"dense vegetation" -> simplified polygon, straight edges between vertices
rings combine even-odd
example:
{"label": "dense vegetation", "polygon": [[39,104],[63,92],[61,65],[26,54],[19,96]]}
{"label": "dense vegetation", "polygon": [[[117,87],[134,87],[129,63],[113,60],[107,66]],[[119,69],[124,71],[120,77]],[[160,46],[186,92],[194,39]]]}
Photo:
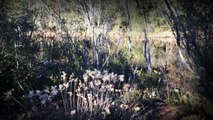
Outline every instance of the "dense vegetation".
{"label": "dense vegetation", "polygon": [[212,107],[213,93],[213,24],[213,2],[206,0],[196,0],[192,1],[174,0],[87,0],[0,0],[0,115],[0,119],[66,119],[95,119],[103,119],[107,120],[122,119],[140,119],[144,120],[149,119],[177,119],[188,120],[213,119]]}

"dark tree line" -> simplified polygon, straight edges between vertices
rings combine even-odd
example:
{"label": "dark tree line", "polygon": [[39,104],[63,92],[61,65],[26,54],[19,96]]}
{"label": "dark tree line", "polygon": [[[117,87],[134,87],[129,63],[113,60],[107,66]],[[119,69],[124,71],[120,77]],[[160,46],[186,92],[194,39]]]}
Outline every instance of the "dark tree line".
{"label": "dark tree line", "polygon": [[162,10],[165,16],[168,20],[174,32],[176,39],[177,44],[179,48],[179,52],[180,58],[181,60],[188,69],[192,69],[199,73],[201,78],[201,84],[204,85],[205,91],[209,96],[213,92],[209,89],[212,87],[211,84],[213,76],[212,77],[213,67],[213,31],[213,24],[212,26],[213,20],[213,14],[212,16],[213,9],[213,5],[212,1],[204,0],[205,1],[197,0],[192,1],[174,0],[176,1],[170,0],[164,0],[164,6],[162,6]]}

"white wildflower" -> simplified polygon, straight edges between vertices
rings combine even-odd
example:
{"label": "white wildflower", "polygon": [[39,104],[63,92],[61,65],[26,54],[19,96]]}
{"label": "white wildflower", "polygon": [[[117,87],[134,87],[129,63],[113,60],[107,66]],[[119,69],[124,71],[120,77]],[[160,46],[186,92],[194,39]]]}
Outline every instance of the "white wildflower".
{"label": "white wildflower", "polygon": [[83,83],[80,81],[78,86],[81,88],[83,87]]}
{"label": "white wildflower", "polygon": [[58,94],[58,91],[55,87],[51,92],[50,94],[54,96]]}
{"label": "white wildflower", "polygon": [[96,74],[95,72],[96,78],[100,78],[101,76],[101,72],[97,70],[96,69]]}
{"label": "white wildflower", "polygon": [[51,102],[53,97],[54,96],[49,95],[47,100]]}
{"label": "white wildflower", "polygon": [[64,89],[63,85],[59,85],[59,91],[62,91]]}
{"label": "white wildflower", "polygon": [[69,87],[69,83],[67,82],[68,83],[64,83],[63,86],[67,89]]}
{"label": "white wildflower", "polygon": [[156,92],[154,91],[152,91],[151,95],[152,97],[156,97]]}
{"label": "white wildflower", "polygon": [[115,89],[115,92],[119,92],[118,93],[122,91],[121,89]]}
{"label": "white wildflower", "polygon": [[110,78],[109,75],[106,74],[105,76],[104,74],[102,78],[103,82],[109,81]]}
{"label": "white wildflower", "polygon": [[107,115],[110,114],[111,114],[110,109],[108,107],[103,110],[105,110]]}
{"label": "white wildflower", "polygon": [[74,91],[76,92],[80,92],[81,90],[81,88],[79,87]]}
{"label": "white wildflower", "polygon": [[114,87],[113,84],[110,84],[106,85],[106,88],[109,89]]}
{"label": "white wildflower", "polygon": [[94,100],[93,105],[96,106],[98,105],[96,100]]}
{"label": "white wildflower", "polygon": [[69,76],[69,80],[72,80],[74,76],[73,72],[72,75]]}
{"label": "white wildflower", "polygon": [[129,91],[130,85],[131,84],[124,84],[123,89],[125,92]]}
{"label": "white wildflower", "polygon": [[68,94],[71,98],[72,94],[73,96],[72,92],[68,92]]}
{"label": "white wildflower", "polygon": [[105,70],[104,69],[103,74],[108,74],[108,72],[109,71]]}
{"label": "white wildflower", "polygon": [[82,95],[79,93],[76,94],[78,98],[79,97]]}
{"label": "white wildflower", "polygon": [[39,99],[41,100],[45,100],[45,102],[48,98],[48,95],[46,94],[41,94],[43,95],[39,95]]}
{"label": "white wildflower", "polygon": [[28,95],[29,98],[31,98],[35,96],[34,91],[30,91]]}
{"label": "white wildflower", "polygon": [[76,112],[76,110],[73,110],[69,113],[72,115],[74,115]]}
{"label": "white wildflower", "polygon": [[90,70],[86,70],[86,71],[85,75],[86,74],[90,72]]}
{"label": "white wildflower", "polygon": [[95,78],[95,71],[88,71],[90,70],[87,71],[89,76],[93,79]]}
{"label": "white wildflower", "polygon": [[53,79],[53,75],[52,76],[51,74],[50,79]]}
{"label": "white wildflower", "polygon": [[85,75],[84,73],[83,78],[86,83],[88,81],[88,77],[89,77],[86,73]]}
{"label": "white wildflower", "polygon": [[114,106],[115,104],[115,102],[112,102],[111,105]]}
{"label": "white wildflower", "polygon": [[95,80],[94,82],[95,86],[100,86],[101,85],[101,81],[99,80]]}
{"label": "white wildflower", "polygon": [[87,102],[87,99],[84,97],[82,98],[84,102]]}
{"label": "white wildflower", "polygon": [[46,104],[46,100],[42,100],[41,103],[41,104],[45,106]]}
{"label": "white wildflower", "polygon": [[124,104],[121,104],[120,107],[123,111],[124,110],[128,108],[128,105]]}
{"label": "white wildflower", "polygon": [[112,88],[109,88],[110,93],[111,92],[115,91],[114,90],[113,86]]}
{"label": "white wildflower", "polygon": [[88,99],[92,99],[92,94],[88,94]]}
{"label": "white wildflower", "polygon": [[86,85],[84,88],[85,91],[89,89],[88,88]]}
{"label": "white wildflower", "polygon": [[67,74],[63,71],[62,70],[62,75],[61,76],[62,80],[66,80],[66,76]]}
{"label": "white wildflower", "polygon": [[92,88],[94,88],[94,85],[92,81],[90,83],[89,81],[89,86]]}
{"label": "white wildflower", "polygon": [[106,86],[104,85],[102,85],[100,89],[100,91],[106,91]]}
{"label": "white wildflower", "polygon": [[45,93],[49,93],[50,91],[47,89],[44,90]]}
{"label": "white wildflower", "polygon": [[124,80],[124,75],[119,75],[119,79],[118,77],[119,81],[123,82]]}
{"label": "white wildflower", "polygon": [[135,107],[134,110],[136,112],[138,112],[140,109],[140,107]]}
{"label": "white wildflower", "polygon": [[179,93],[179,90],[175,88],[174,91],[174,92]]}
{"label": "white wildflower", "polygon": [[98,94],[97,92],[94,96],[98,98]]}
{"label": "white wildflower", "polygon": [[74,80],[76,79],[73,78],[69,79],[70,84],[71,83],[75,81]]}
{"label": "white wildflower", "polygon": [[74,79],[74,82],[77,83],[78,81],[78,79]]}
{"label": "white wildflower", "polygon": [[57,88],[56,84],[55,86],[51,86],[51,90],[57,89]]}
{"label": "white wildflower", "polygon": [[36,90],[36,95],[38,95],[38,97],[41,93],[41,91],[40,90]]}

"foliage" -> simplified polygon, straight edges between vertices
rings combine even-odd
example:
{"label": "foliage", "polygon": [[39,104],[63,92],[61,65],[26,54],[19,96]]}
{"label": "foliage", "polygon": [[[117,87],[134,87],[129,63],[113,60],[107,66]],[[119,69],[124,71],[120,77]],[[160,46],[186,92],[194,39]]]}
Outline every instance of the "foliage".
{"label": "foliage", "polygon": [[[185,106],[181,109],[176,111],[180,112],[178,118],[189,119],[212,119],[211,104],[213,103],[207,100],[202,95],[211,97],[212,89],[212,42],[212,18],[211,11],[212,6],[211,2],[196,0],[192,2],[187,2],[180,0],[145,1],[115,0],[100,0],[96,1],[92,0],[84,0],[62,1],[58,0],[50,1],[42,0],[38,1],[12,0],[11,1],[1,0],[0,3],[0,96],[0,119],[89,119],[157,119],[156,116],[161,115],[161,112],[167,112],[163,108],[170,106]],[[167,34],[169,28],[169,24],[176,38],[176,44],[171,40],[174,40],[173,36]],[[151,69],[148,68],[147,53],[149,53],[150,61]],[[148,32],[143,32],[144,27]],[[94,72],[87,69],[95,69]]]}
{"label": "foliage", "polygon": [[213,15],[208,14],[213,10],[211,10],[212,6],[211,2],[208,1],[202,2],[199,0],[194,1],[185,3],[184,1],[180,0],[175,1],[170,3],[168,0],[165,0],[166,10],[163,10],[167,16],[172,28],[175,34],[176,34],[177,44],[180,47],[184,47],[185,52],[185,56],[189,56],[193,60],[188,59],[187,61],[195,71],[196,72],[202,76],[201,68],[204,68],[206,72],[206,78],[201,77],[200,79],[204,79],[205,79],[205,83],[203,80],[200,81],[200,84],[206,88],[204,93],[201,94],[208,94],[210,95],[212,91],[211,92],[212,86],[208,83],[210,83],[212,79],[212,75],[210,74],[212,71],[212,50],[210,47],[212,44],[212,26],[209,24],[212,22],[211,17]]}

